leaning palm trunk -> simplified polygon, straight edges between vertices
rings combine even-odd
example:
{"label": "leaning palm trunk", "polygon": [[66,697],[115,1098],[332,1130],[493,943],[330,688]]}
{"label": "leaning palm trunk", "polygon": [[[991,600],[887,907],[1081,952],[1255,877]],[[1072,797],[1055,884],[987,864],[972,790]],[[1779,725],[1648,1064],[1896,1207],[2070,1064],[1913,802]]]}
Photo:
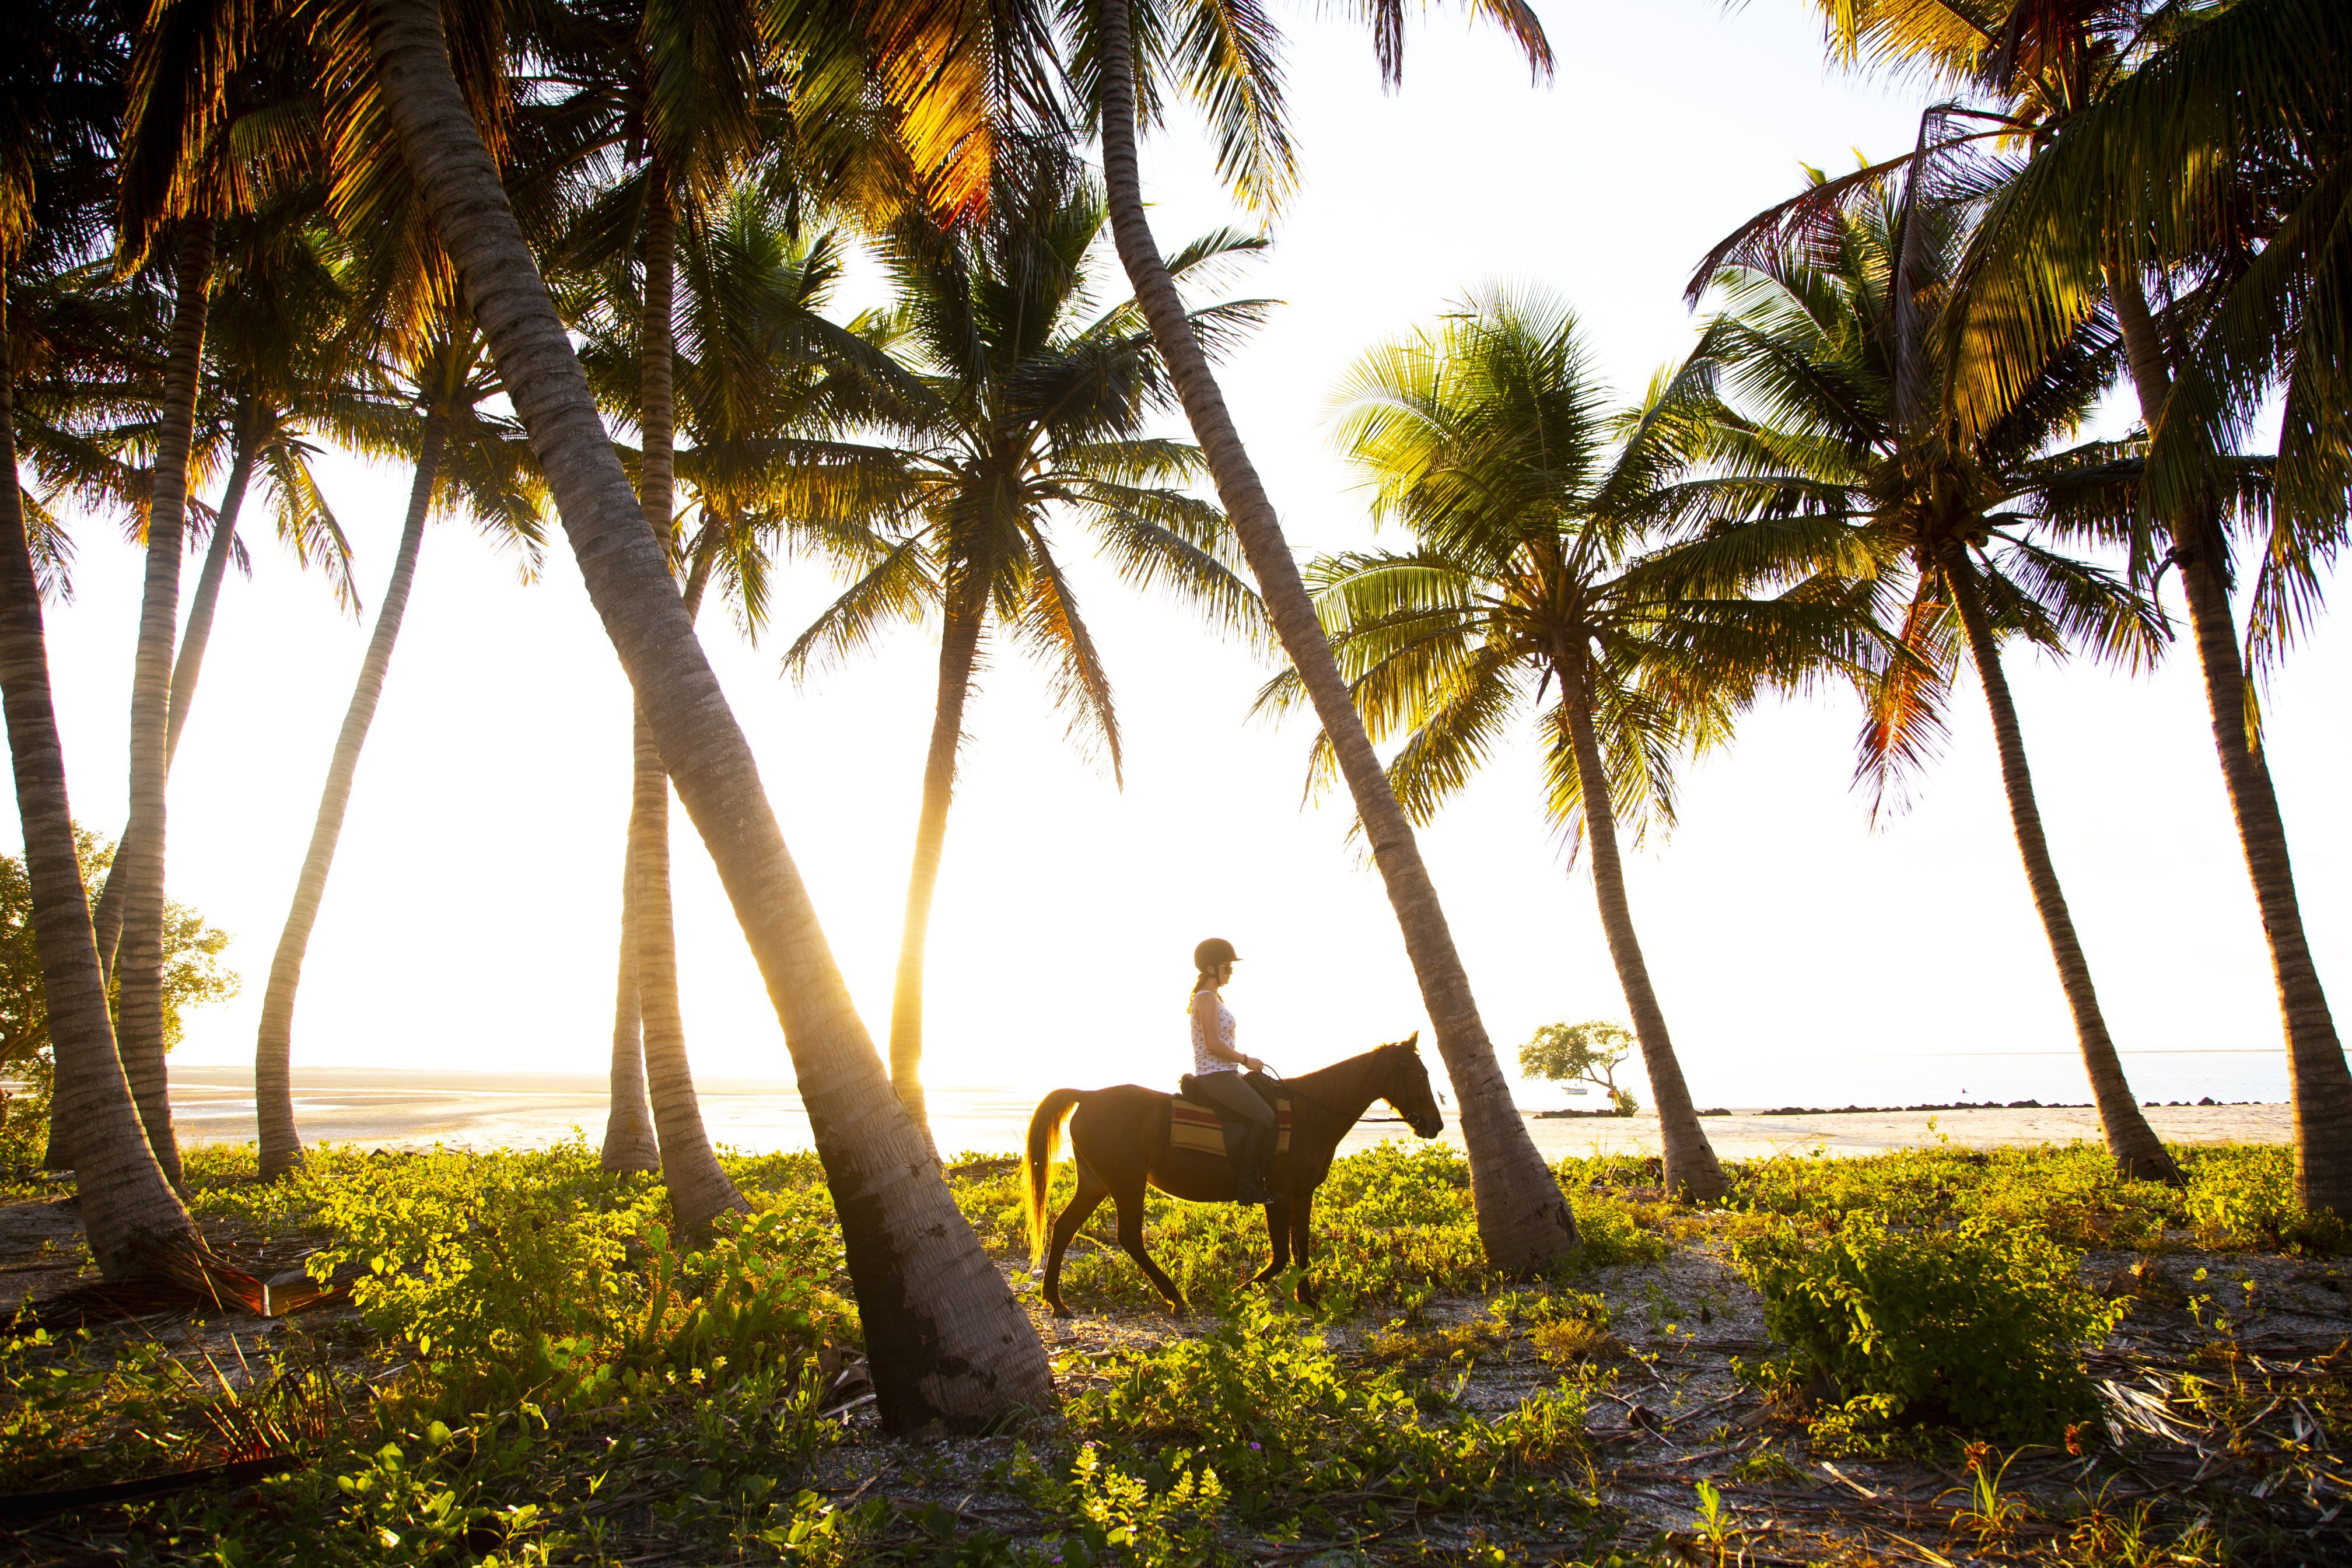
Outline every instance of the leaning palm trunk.
{"label": "leaning palm trunk", "polygon": [[[2304,929],[2283,819],[2267,766],[2250,731],[2243,661],[2231,611],[2228,543],[2215,506],[2206,501],[2169,522],[2208,702],[2211,732],[2271,955],[2288,1050],[2299,1199],[2310,1209],[2352,1216],[2352,1078]],[[2145,426],[2158,429],[2171,386],[2170,371],[2137,271],[2126,265],[2109,269],[2109,282]]]}
{"label": "leaning palm trunk", "polygon": [[214,238],[210,219],[184,219],[175,255],[175,313],[166,365],[148,524],[145,582],[133,682],[130,734],[129,822],[112,871],[125,882],[121,946],[112,978],[117,986],[121,1059],[160,1167],[176,1187],[182,1176],[170,1113],[163,1020],[166,764],[173,658],[177,631],[188,462],[207,310]]}
{"label": "leaning palm trunk", "polygon": [[205,1253],[194,1225],[154,1157],[122,1072],[77,858],[62,754],[49,686],[42,610],[26,536],[14,442],[13,372],[7,351],[5,271],[0,270],[0,705],[5,713],[55,1061],[54,1097],[77,1131],[79,1212],[92,1256],[110,1281],[155,1277],[192,1283],[202,1278]]}
{"label": "leaning palm trunk", "polygon": [[[251,442],[240,434],[215,528],[190,608],[173,672],[164,763],[167,779],[189,712],[254,459]],[[126,880],[110,873],[92,910],[97,946],[102,974],[112,971],[121,928]],[[45,1167],[53,1170],[71,1169],[73,1164],[68,1122],[53,1099]],[[131,830],[127,826],[122,842],[127,843]]]}
{"label": "leaning palm trunk", "polygon": [[1956,548],[1941,572],[1951,591],[1990,711],[2014,837],[2070,1012],[2110,1153],[2124,1177],[2183,1184],[2182,1173],[2140,1111],[2105,1025],[2088,967],[2053,863],[2034,795],[2015,705],[1975,579],[1963,554]]}
{"label": "leaning palm trunk", "polygon": [[1129,0],[1099,0],[1104,171],[1117,249],[1257,584],[1277,636],[1298,674],[1334,753],[1386,888],[1460,1107],[1481,1241],[1491,1265],[1512,1269],[1540,1268],[1568,1254],[1578,1242],[1571,1211],[1514,1104],[1418,847],[1348,692],[1268,497],[1239,437],[1148,224],[1140,188]]}
{"label": "leaning palm trunk", "polygon": [[303,1154],[293,1115],[290,1079],[291,1027],[301,971],[340,837],[362,749],[377,707],[409,595],[449,423],[446,409],[436,405],[425,418],[406,517],[393,570],[338,738],[288,920],[272,962],[257,1033],[256,1079],[260,1175],[272,1180],[299,1166]]}
{"label": "leaning palm trunk", "polygon": [[1556,661],[1564,713],[1575,759],[1600,919],[1640,1046],[1660,1124],[1664,1185],[1677,1196],[1706,1202],[1722,1197],[1728,1189],[1717,1159],[1699,1122],[1654,989],[1630,913],[1608,780],[1599,750],[1586,672],[1576,653],[1563,648]]}
{"label": "leaning palm trunk", "polygon": [[900,1431],[940,1420],[955,1428],[978,1427],[1052,1398],[1051,1373],[1035,1332],[949,1193],[940,1170],[896,1099],[833,957],[765,796],[751,753],[698,643],[660,545],[650,531],[450,68],[437,0],[368,0],[366,11],[377,81],[404,156],[551,486],[586,584],[685,805],[715,864],[776,1007],[838,1215],[883,1421]]}
{"label": "leaning palm trunk", "polygon": [[[636,1000],[642,1028],[642,1055],[660,1164],[677,1220],[689,1235],[701,1236],[721,1213],[747,1211],[749,1205],[719,1163],[702,1120],[686,1046],[678,984],[669,868],[669,779],[649,726],[639,714],[633,722],[635,769],[628,862],[635,880],[626,898]],[[689,620],[697,615],[711,570],[711,550],[698,552],[683,598]]]}
{"label": "leaning palm trunk", "polygon": [[890,1041],[890,1068],[893,1089],[931,1145],[921,1073],[926,954],[929,924],[940,871],[968,699],[985,607],[982,602],[950,608],[943,629],[934,724],[927,761],[893,997]]}

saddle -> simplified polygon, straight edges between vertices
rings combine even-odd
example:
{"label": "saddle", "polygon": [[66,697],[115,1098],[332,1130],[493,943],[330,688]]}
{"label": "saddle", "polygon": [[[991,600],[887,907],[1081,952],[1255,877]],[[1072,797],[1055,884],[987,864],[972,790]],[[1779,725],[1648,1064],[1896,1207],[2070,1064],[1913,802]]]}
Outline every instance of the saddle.
{"label": "saddle", "polygon": [[[1171,1149],[1201,1152],[1221,1158],[1227,1157],[1231,1131],[1226,1118],[1212,1103],[1191,1097],[1195,1076],[1187,1073],[1181,1079],[1178,1095],[1170,1103],[1170,1142]],[[1289,1099],[1278,1093],[1262,1074],[1244,1074],[1245,1082],[1275,1110],[1276,1133],[1274,1154],[1286,1153],[1290,1148],[1291,1107]]]}

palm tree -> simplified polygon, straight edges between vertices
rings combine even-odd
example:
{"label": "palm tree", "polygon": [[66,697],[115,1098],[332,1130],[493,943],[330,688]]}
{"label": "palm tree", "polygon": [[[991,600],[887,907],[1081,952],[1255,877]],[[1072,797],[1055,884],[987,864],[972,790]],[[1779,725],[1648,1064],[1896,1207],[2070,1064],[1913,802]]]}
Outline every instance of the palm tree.
{"label": "palm tree", "polygon": [[[1962,409],[1997,408],[2032,384],[2049,359],[2095,311],[2112,310],[2145,421],[2158,436],[2143,521],[2160,536],[2134,540],[2135,571],[2179,565],[2216,749],[2270,951],[2287,1040],[2296,1121],[2298,1191],[2311,1206],[2352,1213],[2352,1079],[2305,933],[2278,802],[2259,748],[2257,703],[2247,676],[2272,664],[2320,602],[2315,565],[2342,536],[2345,482],[2352,454],[2336,414],[2346,402],[2336,378],[2352,351],[2320,237],[2338,221],[2345,173],[2346,64],[2352,48],[2341,8],[2318,0],[2251,0],[2225,7],[2084,3],[2053,6],[1823,5],[1839,47],[1994,95],[1998,111],[1967,111],[1990,127],[1965,138],[1929,135],[1945,105],[1922,122],[1921,153],[1929,189],[1983,202],[1979,244],[1966,269],[1969,308],[1950,313],[1962,340],[1948,390]],[[2289,385],[2278,494],[2251,595],[2253,615],[2242,647],[2231,615],[2231,475],[2219,458],[2277,374]],[[2005,137],[2030,152],[2021,166],[1969,167],[1961,142]],[[1766,236],[1819,221],[1820,202],[1767,216]],[[1754,224],[1717,248],[1692,289],[1727,255],[1757,241]],[[2179,296],[2151,310],[2147,269]],[[2171,401],[2177,375],[2190,390],[2176,409]]]}
{"label": "palm tree", "polygon": [[[871,645],[882,623],[938,611],[942,626],[937,690],[893,995],[890,1056],[892,1084],[912,1117],[927,1129],[921,1076],[926,941],[975,671],[992,637],[1024,646],[1052,668],[1055,697],[1072,715],[1072,733],[1101,745],[1116,779],[1121,771],[1120,741],[1109,681],[1052,542],[1050,521],[1063,509],[1077,513],[1128,582],[1171,584],[1227,629],[1255,635],[1262,626],[1255,597],[1234,573],[1240,563],[1223,518],[1214,506],[1175,488],[1202,471],[1197,448],[1145,436],[1146,419],[1167,393],[1156,349],[1130,303],[1094,313],[1086,263],[1106,223],[1100,190],[1067,163],[999,195],[985,222],[943,237],[920,221],[901,225],[887,247],[898,301],[892,342],[906,369],[889,379],[877,416],[898,429],[900,445],[863,454],[841,445],[814,451],[803,483],[821,498],[830,483],[866,487],[905,528],[862,542],[869,567],[797,640],[785,659],[789,672]],[[1223,230],[1188,247],[1170,268],[1175,277],[1260,245]],[[1255,301],[1193,310],[1194,328],[1215,338],[1255,318]]]}
{"label": "palm tree", "polygon": [[[755,627],[762,611],[761,547],[747,506],[757,507],[759,492],[743,487],[746,446],[775,443],[808,416],[800,394],[813,375],[804,341],[839,271],[830,241],[802,245],[787,237],[777,205],[746,184],[681,226],[677,247],[685,331],[661,361],[672,384],[678,426],[693,444],[674,453],[677,470],[692,481],[702,521],[685,557],[684,603],[694,618],[715,575],[730,582]],[[649,732],[640,722],[624,883],[624,921],[604,1163],[608,1169],[662,1169],[681,1222],[696,1230],[745,1202],[717,1162],[701,1121],[686,1047],[678,996],[668,874],[668,782]],[[584,336],[583,366],[605,407],[635,413],[644,402],[642,273],[617,266],[576,279],[574,329]]]}
{"label": "palm tree", "polygon": [[[1035,1333],[979,1244],[894,1094],[835,966],[760,783],[751,753],[695,637],[660,542],[650,531],[512,209],[452,60],[437,0],[374,0],[324,19],[313,38],[324,60],[331,127],[389,126],[420,198],[450,257],[551,487],[584,578],[681,798],[704,838],[773,998],[835,1199],[884,1419],[895,1428],[981,1426],[1050,1395],[1050,1373]],[[356,160],[383,143],[354,133],[330,142]],[[498,59],[493,40],[472,38],[460,58]]]}
{"label": "palm tree", "polygon": [[[1096,0],[1072,9],[1079,32],[1080,85],[1094,104],[1117,248],[1280,639],[1328,741],[1384,881],[1458,1100],[1482,1241],[1490,1262],[1502,1268],[1543,1268],[1576,1245],[1570,1209],[1518,1116],[1405,813],[1395,799],[1326,640],[1274,508],[1241,440],[1148,225],[1136,143],[1142,115],[1157,115],[1160,80],[1177,78],[1204,110],[1220,142],[1221,172],[1261,204],[1277,199],[1291,175],[1271,23],[1254,0],[1197,0],[1182,22],[1149,11],[1142,29],[1129,0]],[[1473,9],[1507,27],[1538,71],[1549,68],[1550,49],[1531,10],[1517,0],[1474,0]],[[1402,7],[1382,0],[1363,9],[1373,21],[1384,76],[1393,81],[1401,69]]]}
{"label": "palm tree", "polygon": [[127,19],[109,8],[16,7],[0,20],[0,471],[8,478],[0,499],[0,682],[56,1062],[55,1092],[84,1131],[84,1155],[77,1174],[81,1219],[93,1256],[108,1279],[161,1278],[194,1285],[203,1281],[209,1254],[146,1142],[121,1067],[76,854],[64,765],[50,690],[39,577],[28,542],[17,467],[7,288],[12,272],[37,248],[70,251],[99,226],[89,221],[127,56]]}
{"label": "palm tree", "polygon": [[[2179,1183],[2180,1173],[2147,1122],[2123,1073],[2046,841],[2016,710],[1999,656],[2001,637],[2020,635],[2053,654],[2078,644],[2126,664],[2153,660],[2164,640],[2160,616],[2121,582],[2036,540],[2042,531],[2115,537],[2137,462],[2106,445],[2050,454],[2088,412],[2112,375],[2114,336],[2095,321],[2045,363],[2041,380],[1984,426],[1959,417],[1936,389],[1949,374],[1948,338],[1936,319],[1953,298],[1953,275],[1969,236],[1952,207],[1906,207],[1899,188],[1883,182],[1877,206],[1847,216],[1830,242],[1726,270],[1717,282],[1727,300],[1692,357],[1695,371],[1722,376],[1731,395],[1711,440],[1721,477],[1687,487],[1680,503],[1713,522],[1761,521],[1799,536],[1830,523],[1819,549],[1856,551],[1874,563],[1878,613],[1909,657],[1891,661],[1872,690],[1860,772],[1885,792],[1931,753],[1943,731],[1939,709],[1964,646],[1988,704],[2015,838],[2070,1012],[2110,1151],[2126,1175]],[[1906,320],[1916,318],[1907,364],[1927,390],[1906,396]]]}
{"label": "palm tree", "polygon": [[[415,370],[413,395],[387,395],[374,406],[345,409],[340,433],[363,448],[399,450],[415,460],[412,490],[390,577],[337,740],[289,913],[274,955],[258,1027],[256,1070],[260,1175],[274,1180],[301,1163],[302,1152],[291,1107],[290,1066],[292,1020],[301,971],[341,830],[359,758],[376,709],[408,601],[425,524],[438,500],[444,509],[461,506],[482,526],[521,545],[530,566],[537,564],[543,487],[532,471],[520,428],[482,405],[502,389],[483,363],[480,335],[460,324],[431,344]],[[410,410],[422,407],[421,426]]]}
{"label": "palm tree", "polygon": [[[1851,660],[1861,637],[1838,603],[1688,590],[1674,556],[1643,560],[1635,552],[1674,457],[1670,439],[1684,399],[1662,384],[1612,454],[1603,400],[1572,314],[1555,299],[1493,291],[1475,298],[1439,326],[1371,351],[1341,384],[1339,442],[1372,489],[1374,519],[1404,523],[1416,541],[1410,552],[1355,552],[1316,561],[1306,574],[1356,705],[1373,741],[1407,734],[1386,772],[1402,807],[1422,823],[1470,778],[1513,721],[1555,689],[1558,698],[1543,715],[1551,816],[1589,844],[1600,916],[1638,1038],[1660,1119],[1667,1186],[1679,1195],[1710,1201],[1726,1193],[1725,1176],[1698,1121],[1634,928],[1620,861],[1620,826],[1671,826],[1677,753],[1719,743],[1761,680],[1800,679],[1822,661]],[[1263,704],[1296,704],[1304,686],[1295,669],[1269,687]],[[1328,777],[1332,748],[1318,744],[1318,773]]]}
{"label": "palm tree", "polygon": [[[314,429],[345,391],[341,359],[347,300],[321,233],[303,212],[280,210],[266,219],[234,220],[219,225],[223,299],[209,316],[206,374],[197,406],[192,469],[210,468],[226,457],[227,474],[173,668],[164,760],[167,774],[189,718],[226,570],[241,545],[236,531],[248,489],[257,474],[272,507],[277,531],[303,565],[320,564],[340,599],[355,606],[341,531],[311,471]],[[52,398],[51,471],[91,500],[125,490],[123,451],[154,439],[152,410],[128,423],[110,419],[126,402],[122,388],[84,386]],[[154,1138],[169,1139],[168,1086],[160,1051],[125,1061]],[[92,912],[102,972],[113,967],[130,879],[108,875]],[[71,1123],[54,1103],[47,1164],[60,1169],[73,1165]],[[83,283],[104,286],[85,268]]]}
{"label": "palm tree", "polygon": [[[117,988],[121,1054],[159,1162],[175,1185],[181,1174],[162,1064],[166,756],[190,459],[220,220],[303,186],[315,147],[306,98],[294,89],[284,34],[255,35],[196,0],[156,5],[135,39],[122,132],[118,265],[128,270],[145,265],[159,247],[169,248],[174,312],[163,374],[146,533],[146,572],[131,706],[129,817],[111,876],[124,880],[121,939],[112,978]],[[192,114],[191,82],[218,79],[217,114]]]}
{"label": "palm tree", "polygon": [[[763,64],[754,10],[736,0],[656,5],[624,1],[559,16],[541,45],[541,83],[559,98],[558,112],[577,126],[562,150],[563,161],[601,174],[616,164],[626,170],[570,215],[572,261],[634,262],[635,371],[628,413],[641,430],[638,489],[647,523],[667,551],[676,552],[676,276],[682,216],[688,230],[756,142]],[[693,1094],[678,1007],[667,850],[667,780],[646,723],[633,718],[633,783],[614,1034],[612,1113],[603,1159],[612,1170],[664,1168],[681,1223],[698,1231],[719,1213],[746,1206],[711,1152]],[[649,1074],[656,1090],[648,1108],[644,1086]]]}
{"label": "palm tree", "polygon": [[[2282,814],[2261,746],[2255,681],[2282,658],[2321,604],[2322,565],[2346,540],[2352,453],[2345,365],[2352,363],[2352,307],[2341,258],[2352,153],[2345,130],[2352,107],[2352,20],[2324,0],[2246,0],[2188,20],[2147,61],[2087,103],[1991,201],[1973,270],[1967,392],[1996,397],[2052,339],[2109,300],[2153,449],[2144,515],[2158,535],[2139,548],[2142,561],[2179,565],[2215,746],[2270,952],[2286,1038],[2294,1114],[2298,1196],[2311,1208],[2352,1215],[2352,1076],[2305,930]],[[2249,623],[2242,641],[2235,620],[2229,451],[2275,387],[2283,394],[2276,488],[2249,584]],[[2149,300],[2150,272],[2172,300]]]}

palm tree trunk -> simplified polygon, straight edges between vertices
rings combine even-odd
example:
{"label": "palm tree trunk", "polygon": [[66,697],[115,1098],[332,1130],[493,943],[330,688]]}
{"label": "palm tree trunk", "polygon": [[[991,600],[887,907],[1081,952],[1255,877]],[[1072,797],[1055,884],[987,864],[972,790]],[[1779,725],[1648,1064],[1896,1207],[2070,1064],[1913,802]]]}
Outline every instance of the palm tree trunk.
{"label": "palm tree trunk", "polygon": [[[678,986],[669,865],[668,774],[641,710],[633,715],[634,794],[627,861],[636,880],[624,909],[634,924],[627,937],[646,1073],[660,1163],[677,1223],[689,1236],[705,1237],[719,1214],[750,1207],[719,1165],[701,1119],[686,1046]],[[664,169],[655,163],[645,233],[646,295],[641,331],[641,420],[643,441],[639,500],[647,525],[667,555],[673,531],[675,457],[674,346],[675,219]],[[709,551],[699,550],[683,598],[689,621],[696,616],[709,569]]]}
{"label": "palm tree trunk", "polygon": [[934,723],[928,754],[894,989],[890,1040],[890,1068],[893,1087],[907,1111],[931,1142],[921,1076],[926,949],[931,910],[939,876],[963,729],[963,717],[971,681],[986,605],[950,605],[943,628]]}
{"label": "palm tree trunk", "polygon": [[166,761],[173,658],[177,636],[188,460],[207,312],[214,239],[210,219],[184,219],[175,254],[175,310],[166,365],[148,525],[144,592],[134,672],[130,733],[129,822],[110,877],[125,880],[120,953],[112,975],[117,990],[119,1054],[160,1167],[176,1188],[182,1170],[171,1121],[163,1021]]}
{"label": "palm tree trunk", "polygon": [[[2352,1077],[2305,932],[2283,819],[2267,766],[2250,731],[2243,660],[2231,609],[2229,551],[2216,506],[2208,501],[2169,522],[2206,693],[2211,733],[2271,955],[2286,1040],[2294,1125],[2297,1194],[2307,1208],[2352,1217]],[[2137,271],[2127,265],[2109,268],[2109,280],[2144,422],[2157,430],[2170,390],[2170,371]]]}
{"label": "palm tree trunk", "polygon": [[1718,1160],[1700,1124],[1650,979],[1631,916],[1615,827],[1612,800],[1594,728],[1589,683],[1580,648],[1558,647],[1554,668],[1561,688],[1561,705],[1576,761],[1600,918],[1640,1046],[1660,1124],[1664,1182],[1670,1193],[1692,1200],[1713,1201],[1728,1191]]}
{"label": "palm tree trunk", "polygon": [[1977,584],[1964,553],[1956,547],[1941,566],[1958,613],[1990,711],[2014,837],[2069,1009],[2110,1152],[2124,1177],[2184,1184],[2182,1173],[2146,1120],[2128,1084],[2103,1016],[2090,972],[2054,869],[2034,795],[2017,713]]}
{"label": "palm tree trunk", "polygon": [[608,1121],[601,1153],[602,1167],[608,1172],[652,1173],[660,1170],[660,1155],[647,1093],[641,1014],[638,1001],[635,937],[638,918],[634,907],[638,872],[635,849],[639,836],[633,779],[631,815],[625,854],[614,1022],[610,1074]]}
{"label": "palm tree trunk", "polygon": [[256,1075],[260,1175],[272,1180],[300,1165],[303,1154],[293,1115],[290,1079],[291,1027],[301,971],[342,826],[360,755],[379,701],[412,585],[449,422],[446,407],[436,405],[425,416],[407,512],[391,575],[335,747],[291,908],[273,959],[257,1033]]}
{"label": "palm tree trunk", "polygon": [[632,941],[642,1022],[644,1060],[662,1171],[678,1225],[689,1237],[707,1237],[712,1221],[724,1212],[747,1212],[749,1205],[719,1165],[702,1121],[686,1047],[677,976],[676,944],[669,879],[668,813],[669,780],[650,727],[640,715],[634,723],[636,795],[630,820],[630,859],[637,879],[631,901],[635,923]]}
{"label": "palm tree trunk", "polygon": [[1481,1241],[1490,1264],[1507,1269],[1539,1268],[1568,1255],[1578,1244],[1572,1214],[1517,1110],[1412,829],[1378,761],[1316,616],[1274,508],[1240,438],[1150,228],[1141,194],[1136,139],[1133,56],[1128,0],[1099,0],[1104,168],[1117,249],[1270,614],[1276,634],[1303,682],[1351,795],[1403,938],[1460,1108]]}
{"label": "palm tree trunk", "polygon": [[[167,779],[190,709],[244,498],[249,483],[254,458],[253,443],[240,425],[230,472],[173,667],[164,763]],[[110,873],[92,910],[101,974],[110,973],[121,934],[126,882]],[[53,1100],[45,1169],[72,1169],[73,1161],[66,1122]],[[127,826],[122,842],[128,843],[131,828]]]}
{"label": "palm tree trunk", "polygon": [[[678,1224],[691,1236],[701,1237],[720,1213],[748,1211],[748,1205],[719,1163],[702,1121],[685,1041],[677,976],[669,866],[669,780],[649,727],[639,714],[634,723],[635,767],[629,861],[639,879],[630,894],[635,986],[642,1026],[644,1060],[660,1163]],[[711,569],[716,533],[695,558],[682,599],[690,620],[697,616]]]}
{"label": "palm tree trunk", "polygon": [[5,713],[55,1061],[54,1097],[76,1129],[80,1217],[92,1255],[107,1279],[201,1278],[205,1251],[194,1225],[154,1158],[122,1071],[77,858],[64,765],[50,689],[41,603],[26,536],[14,439],[13,371],[7,350],[7,276],[0,268],[0,708]]}
{"label": "palm tree trunk", "polygon": [[716,866],[776,1007],[838,1215],[883,1421],[898,1431],[938,1422],[973,1429],[1053,1398],[1050,1369],[1033,1327],[988,1258],[895,1095],[831,953],[761,786],[751,753],[701,649],[659,543],[653,538],[450,68],[437,0],[368,0],[366,11],[378,84],[405,158],[551,488],[583,578],[685,805]]}

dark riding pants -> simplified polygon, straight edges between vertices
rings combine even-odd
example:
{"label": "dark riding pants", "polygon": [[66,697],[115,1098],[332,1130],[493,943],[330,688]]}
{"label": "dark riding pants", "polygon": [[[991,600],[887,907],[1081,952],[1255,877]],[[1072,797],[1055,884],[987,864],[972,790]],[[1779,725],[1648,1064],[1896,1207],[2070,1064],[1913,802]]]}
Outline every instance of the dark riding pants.
{"label": "dark riding pants", "polygon": [[1276,1116],[1272,1109],[1238,1071],[1196,1074],[1192,1080],[1194,1094],[1245,1125],[1245,1148],[1229,1152],[1237,1166],[1254,1165],[1262,1171],[1273,1155],[1276,1136]]}

